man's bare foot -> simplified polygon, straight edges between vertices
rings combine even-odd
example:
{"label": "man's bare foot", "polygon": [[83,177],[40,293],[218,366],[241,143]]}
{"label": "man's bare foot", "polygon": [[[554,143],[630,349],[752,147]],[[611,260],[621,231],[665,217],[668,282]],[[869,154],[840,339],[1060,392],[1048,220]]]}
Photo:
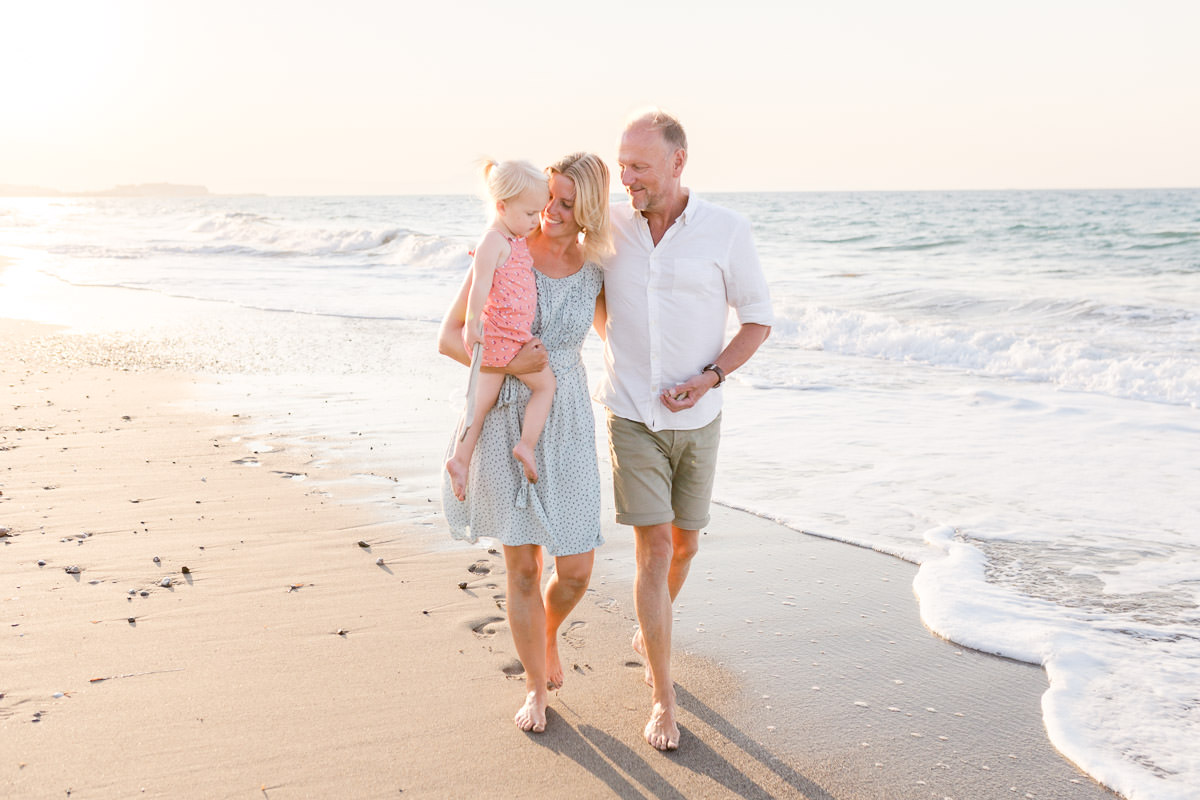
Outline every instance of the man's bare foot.
{"label": "man's bare foot", "polygon": [[537,483],[538,477],[533,449],[524,443],[520,441],[512,450],[513,455],[522,465],[526,479],[531,483]]}
{"label": "man's bare foot", "polygon": [[660,751],[675,750],[679,747],[680,732],[675,721],[674,709],[655,702],[650,719],[644,729],[644,735],[648,743]]}
{"label": "man's bare foot", "polygon": [[445,463],[445,467],[450,477],[452,491],[459,501],[465,501],[466,495],[466,488],[468,472],[468,466],[453,458],[451,458]]}
{"label": "man's bare foot", "polygon": [[547,688],[551,690],[557,690],[561,688],[566,678],[561,664],[557,642],[552,631],[547,639],[546,660]]}
{"label": "man's bare foot", "polygon": [[633,649],[641,656],[644,662],[644,681],[649,687],[654,687],[654,681],[649,659],[646,652],[641,630],[639,628],[635,633],[632,642]]}
{"label": "man's bare foot", "polygon": [[540,733],[544,731],[546,726],[546,709],[548,702],[548,696],[545,689],[536,689],[528,693],[524,705],[520,708],[514,717],[514,721],[520,729],[527,732]]}

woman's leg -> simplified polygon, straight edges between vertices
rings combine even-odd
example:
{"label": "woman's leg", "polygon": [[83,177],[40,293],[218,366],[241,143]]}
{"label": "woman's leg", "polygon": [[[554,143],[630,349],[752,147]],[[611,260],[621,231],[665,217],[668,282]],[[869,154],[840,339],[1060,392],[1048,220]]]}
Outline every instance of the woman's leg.
{"label": "woman's leg", "polygon": [[506,546],[504,552],[507,575],[507,616],[518,656],[525,670],[526,700],[513,718],[517,726],[526,731],[541,732],[545,730],[548,695],[546,680],[545,639],[546,616],[540,589],[543,561],[541,548],[536,545]]}
{"label": "woman's leg", "polygon": [[454,451],[450,459],[446,462],[445,467],[450,476],[452,491],[459,501],[465,500],[469,466],[472,454],[481,432],[483,420],[496,403],[505,377],[504,373],[487,373],[481,372],[477,378],[474,421],[460,440],[455,443]]}
{"label": "woman's leg", "polygon": [[526,479],[532,483],[536,483],[538,479],[534,449],[547,421],[556,387],[556,380],[550,368],[546,366],[540,372],[516,376],[531,389],[531,396],[527,404],[523,419],[521,440],[513,449],[513,455],[523,466]]}
{"label": "woman's leg", "polygon": [[549,688],[557,689],[562,686],[565,676],[558,651],[557,634],[562,623],[586,593],[589,583],[594,561],[594,551],[555,558],[555,569],[543,592],[544,605],[546,614],[545,633],[546,671]]}

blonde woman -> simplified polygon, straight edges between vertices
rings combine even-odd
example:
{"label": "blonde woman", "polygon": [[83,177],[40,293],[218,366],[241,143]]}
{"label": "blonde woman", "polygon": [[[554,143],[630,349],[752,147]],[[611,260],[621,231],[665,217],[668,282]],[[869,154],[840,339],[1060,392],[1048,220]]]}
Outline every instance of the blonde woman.
{"label": "blonde woman", "polygon": [[[602,273],[598,262],[611,250],[608,208],[609,172],[600,157],[578,152],[548,167],[550,198],[541,212],[539,228],[527,236],[537,288],[537,308],[532,329],[535,338],[502,370],[510,376],[550,366],[558,386],[544,428],[533,452],[539,482],[530,485],[510,455],[520,436],[520,423],[530,392],[517,378],[506,377],[495,407],[478,425],[481,433],[469,466],[470,493],[465,501],[456,498],[447,474],[443,487],[443,505],[453,537],[472,542],[482,535],[502,542],[507,573],[507,613],[517,652],[525,670],[527,698],[513,719],[523,731],[544,731],[549,690],[561,687],[565,676],[557,648],[557,630],[588,588],[596,547],[600,545],[600,483],[596,460],[594,419],[585,370],[579,353],[594,321],[603,329]],[[441,325],[439,351],[466,365],[471,361],[462,341],[469,284],[465,283]],[[541,582],[545,554],[555,558],[554,571],[543,591]]]}

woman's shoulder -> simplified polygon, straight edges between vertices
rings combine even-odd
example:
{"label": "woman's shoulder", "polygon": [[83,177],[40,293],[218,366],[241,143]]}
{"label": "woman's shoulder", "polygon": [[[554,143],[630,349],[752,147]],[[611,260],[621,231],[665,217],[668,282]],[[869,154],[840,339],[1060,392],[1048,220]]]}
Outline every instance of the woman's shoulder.
{"label": "woman's shoulder", "polygon": [[603,283],[603,269],[599,263],[593,261],[589,261],[584,263],[580,273],[584,275],[584,280],[592,287],[594,287],[594,293],[598,293]]}

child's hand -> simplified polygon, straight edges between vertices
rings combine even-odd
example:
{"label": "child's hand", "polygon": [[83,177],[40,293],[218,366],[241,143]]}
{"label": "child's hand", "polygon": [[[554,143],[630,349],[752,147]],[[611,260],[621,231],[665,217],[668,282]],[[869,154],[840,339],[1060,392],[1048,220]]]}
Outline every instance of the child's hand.
{"label": "child's hand", "polygon": [[478,326],[470,325],[464,326],[464,343],[469,354],[476,343],[483,343],[483,338],[482,333]]}

